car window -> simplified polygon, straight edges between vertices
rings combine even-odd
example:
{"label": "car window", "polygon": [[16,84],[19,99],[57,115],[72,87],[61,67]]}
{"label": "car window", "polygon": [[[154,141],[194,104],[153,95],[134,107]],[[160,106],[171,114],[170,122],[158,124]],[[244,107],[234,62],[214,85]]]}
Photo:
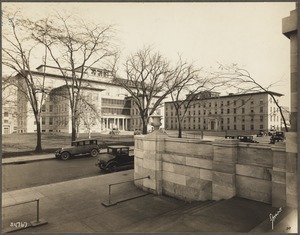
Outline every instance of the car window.
{"label": "car window", "polygon": [[78,142],[78,146],[84,146],[84,142]]}
{"label": "car window", "polygon": [[122,149],[121,151],[122,155],[123,153],[124,155],[129,153],[128,149]]}
{"label": "car window", "polygon": [[89,145],[90,143],[90,141],[88,140],[84,142],[85,145]]}

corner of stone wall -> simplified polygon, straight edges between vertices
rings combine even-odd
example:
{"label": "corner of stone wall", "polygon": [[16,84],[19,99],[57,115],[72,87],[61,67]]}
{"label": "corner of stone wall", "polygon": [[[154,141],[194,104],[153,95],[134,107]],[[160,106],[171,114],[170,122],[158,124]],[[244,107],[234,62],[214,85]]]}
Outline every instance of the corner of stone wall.
{"label": "corner of stone wall", "polygon": [[[135,137],[135,162],[134,173],[135,185],[145,191],[150,192],[154,194],[161,195],[162,193],[162,153],[164,152],[165,144],[165,138],[168,136],[163,133],[158,131],[155,131],[150,134],[143,136],[139,136]],[[141,178],[150,176],[150,179],[136,180]]]}
{"label": "corner of stone wall", "polygon": [[287,132],[286,135],[286,188],[286,203],[288,207],[297,208],[298,208],[297,184],[298,179],[297,175],[298,169],[297,170],[298,162],[298,151],[297,147],[298,141],[297,142],[298,135],[297,137],[297,132]]}
{"label": "corner of stone wall", "polygon": [[213,169],[212,176],[212,199],[214,200],[227,199],[236,196],[236,181],[235,181],[237,157],[237,149],[239,140],[229,140],[225,139],[223,140],[216,140],[213,144],[213,162],[212,171]]}
{"label": "corner of stone wall", "polygon": [[273,165],[271,174],[272,176],[272,206],[275,207],[285,207],[286,205],[286,154],[286,148],[285,143],[277,143],[272,147],[273,161]]}

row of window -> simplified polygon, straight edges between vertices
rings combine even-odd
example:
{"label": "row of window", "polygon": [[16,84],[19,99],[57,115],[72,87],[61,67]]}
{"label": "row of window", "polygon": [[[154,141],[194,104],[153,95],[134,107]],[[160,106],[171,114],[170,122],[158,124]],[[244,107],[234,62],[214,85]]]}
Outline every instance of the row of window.
{"label": "row of window", "polygon": [[[220,109],[220,113],[216,110],[215,109],[213,114],[211,110],[203,110],[203,115],[220,114],[231,114],[230,109],[225,110],[226,112],[225,111],[224,113],[224,109]],[[176,114],[176,112],[166,112],[166,116],[172,116]],[[196,115],[196,111],[194,110],[193,112],[189,111],[188,110],[187,115]],[[255,114],[255,113],[254,109],[250,109],[250,114]],[[237,110],[235,107],[233,110],[233,114],[237,114]],[[260,113],[263,113],[264,110],[263,107],[260,107]],[[242,108],[241,111],[242,114],[246,113],[245,112],[245,108]],[[201,110],[198,110],[198,115],[201,115]],[[180,115],[181,115],[184,113],[180,111],[179,114]]]}
{"label": "row of window", "polygon": [[[55,126],[67,126],[68,122],[68,118],[66,117],[42,117],[42,121],[41,124],[44,125],[49,125],[51,126],[55,124]],[[34,121],[34,125],[36,125],[36,121]]]}
{"label": "row of window", "polygon": [[108,77],[109,73],[106,71],[95,69],[91,69],[91,74],[95,76],[106,77]]}
{"label": "row of window", "polygon": [[102,108],[102,114],[111,115],[130,115],[130,109],[118,108]]}
{"label": "row of window", "polygon": [[[190,130],[202,130],[200,129],[207,130],[215,130],[214,127],[209,129],[207,124],[202,127],[201,125],[195,126],[197,125],[189,126],[183,125],[183,129],[185,130],[189,129]],[[246,130],[246,125],[244,124],[243,123],[240,127],[240,129],[238,128],[239,126],[237,125],[233,125],[233,129],[229,126],[220,126],[220,130],[222,131],[226,130]],[[174,124],[176,125],[170,124],[172,125],[166,125],[166,129],[178,129],[178,125]],[[250,124],[252,125],[249,125],[249,130],[256,130],[254,124]],[[264,129],[264,125],[262,123],[260,126],[259,124],[259,129]]]}
{"label": "row of window", "polygon": [[46,109],[46,105],[42,105],[42,112],[59,112],[57,113],[63,112],[67,112],[69,107],[70,106],[66,103],[62,103],[62,104],[56,106],[54,110],[53,104],[52,106],[51,104],[49,105],[48,106],[48,110]]}
{"label": "row of window", "polygon": [[[205,102],[205,101],[202,103],[198,103],[190,104],[188,108],[197,108],[195,107],[201,108],[201,107],[205,108],[209,107],[210,108],[214,106],[215,107],[218,107],[218,102],[214,102],[214,104],[213,106],[212,102]],[[237,106],[238,105],[236,100],[232,101],[230,101],[228,100],[227,102],[221,101],[219,106],[222,107],[226,105],[227,106],[231,106],[233,104],[235,106]],[[174,106],[175,105],[170,103],[166,105],[166,108],[167,110],[170,105],[171,110],[172,108],[173,110]],[[241,100],[240,105],[244,106],[247,102],[245,100]],[[259,104],[255,104],[253,100],[251,100],[250,103],[252,106],[257,105]],[[264,103],[262,99],[260,99],[259,105],[263,105]],[[184,107],[182,106],[181,108],[183,109]]]}
{"label": "row of window", "polygon": [[[200,118],[185,118],[183,119],[183,123],[192,122],[196,123],[196,122],[200,123],[202,120],[205,124],[207,119],[198,117]],[[246,119],[245,116],[241,116],[243,117],[233,117],[233,122],[235,122],[240,121],[245,122]],[[225,121],[226,119],[227,123],[230,123],[231,118],[222,118],[221,117],[220,122],[222,125]],[[175,122],[175,123],[179,122],[177,120],[177,118],[172,118],[167,120],[167,121],[171,121],[171,123]],[[262,122],[264,121],[264,117],[262,115],[259,117],[259,121]],[[250,121],[253,122],[255,121],[254,117],[250,117]]]}
{"label": "row of window", "polygon": [[111,99],[106,98],[102,98],[102,105],[117,105],[124,106],[126,101],[125,100]]}

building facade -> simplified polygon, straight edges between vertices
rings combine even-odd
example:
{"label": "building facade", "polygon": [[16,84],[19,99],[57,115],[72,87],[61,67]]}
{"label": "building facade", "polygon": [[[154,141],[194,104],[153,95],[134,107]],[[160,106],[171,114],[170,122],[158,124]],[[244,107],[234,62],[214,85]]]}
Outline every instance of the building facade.
{"label": "building facade", "polygon": [[[1,84],[6,88],[2,90],[2,134],[5,134],[16,133],[18,124],[17,121],[17,91],[16,87],[8,84]],[[5,79],[6,78],[2,79],[5,80]]]}
{"label": "building facade", "polygon": [[[78,104],[78,122],[77,131],[81,133],[90,132],[98,132],[111,130],[113,128],[117,128],[122,131],[131,131],[140,128],[141,121],[136,107],[128,92],[121,86],[113,82],[113,78],[107,70],[96,68],[89,68],[85,70],[81,86],[81,96],[84,102]],[[71,133],[72,129],[71,124],[71,111],[69,97],[69,86],[66,85],[66,79],[61,75],[61,71],[56,67],[40,65],[33,74],[37,84],[44,84],[45,96],[44,102],[41,105],[41,126],[42,132],[58,132]],[[15,130],[19,133],[27,133],[36,132],[36,123],[29,103],[23,93],[19,91],[17,95],[18,124]],[[69,69],[62,70],[67,77],[70,73]],[[77,68],[78,75],[79,77],[81,68]]]}
{"label": "building facade", "polygon": [[[186,97],[193,99],[190,103],[182,123],[182,130],[195,130],[218,131],[249,131],[255,133],[260,130],[281,130],[281,118],[279,110],[270,94],[265,92],[242,94],[232,94],[225,96],[219,96],[219,93],[213,92],[202,92],[192,97]],[[179,129],[175,108],[173,102],[165,102],[165,128],[171,130]],[[273,95],[278,101],[282,94],[272,92]],[[184,111],[183,105],[180,111],[180,115],[183,115]]]}

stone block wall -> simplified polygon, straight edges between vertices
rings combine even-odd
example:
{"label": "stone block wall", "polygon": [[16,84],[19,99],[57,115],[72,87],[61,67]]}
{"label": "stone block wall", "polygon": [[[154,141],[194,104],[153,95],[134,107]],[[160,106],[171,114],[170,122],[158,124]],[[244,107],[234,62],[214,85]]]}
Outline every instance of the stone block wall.
{"label": "stone block wall", "polygon": [[236,182],[237,196],[267,203],[272,203],[272,176],[273,155],[270,146],[260,145],[256,145],[243,143],[239,143],[238,152],[238,156],[236,168]]}
{"label": "stone block wall", "polygon": [[[241,143],[237,140],[233,140],[225,139],[211,142],[191,139],[184,139],[170,138],[163,134],[158,132],[145,136],[135,136],[135,178],[145,177],[149,175],[150,179],[136,181],[136,185],[144,190],[157,194],[163,194],[187,201],[198,201],[228,199],[235,196],[263,202],[271,204],[277,207],[283,207],[287,205],[287,197],[292,196],[296,179],[293,178],[293,174],[288,175],[286,166],[291,166],[287,162],[285,144],[267,145],[251,144]],[[288,172],[296,170],[290,169]],[[290,180],[293,182],[286,182]]]}
{"label": "stone block wall", "polygon": [[172,139],[166,139],[165,144],[165,152],[162,156],[163,165],[162,166],[162,192],[167,195],[172,196],[187,201],[199,200],[203,201],[211,199],[212,195],[212,144],[202,141],[189,140],[183,143],[181,139]]}

